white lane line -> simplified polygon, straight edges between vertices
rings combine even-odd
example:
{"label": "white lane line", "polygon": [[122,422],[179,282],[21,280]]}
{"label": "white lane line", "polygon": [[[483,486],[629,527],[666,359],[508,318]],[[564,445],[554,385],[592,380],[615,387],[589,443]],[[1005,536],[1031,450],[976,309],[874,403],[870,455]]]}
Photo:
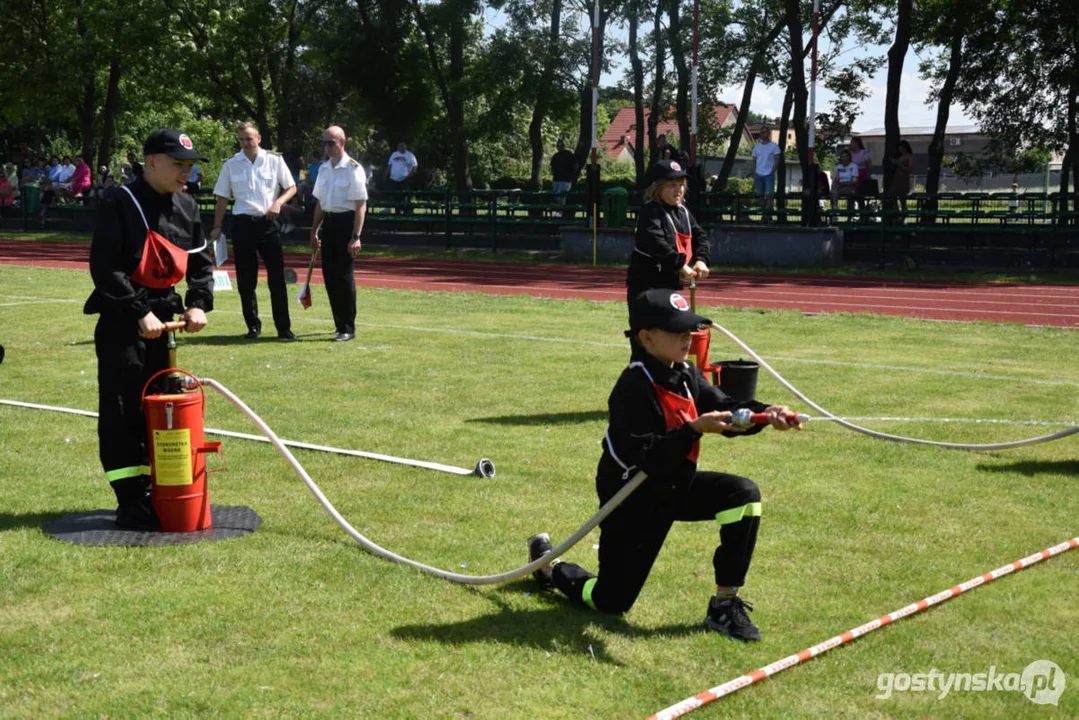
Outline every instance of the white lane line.
{"label": "white lane line", "polygon": [[77,300],[55,299],[43,299],[39,300],[29,300],[17,302],[0,303],[0,307],[11,307],[29,305],[68,303],[76,304],[82,302]]}
{"label": "white lane line", "polygon": [[[850,367],[872,371],[885,370],[993,381],[1026,383],[1039,385],[1079,387],[1079,382],[1050,380],[944,370],[906,366],[853,362],[768,355],[761,355],[768,361],[827,365],[839,367]],[[442,328],[406,325],[373,323],[357,321],[355,325],[376,329],[415,331],[496,339],[519,340],[594,347],[614,348],[625,351],[629,349],[628,342],[614,343],[536,335],[498,333],[455,328]],[[307,323],[330,324],[333,319],[309,317],[302,320]],[[215,310],[218,315],[242,315],[241,311]],[[259,313],[260,318],[272,319],[272,313]],[[75,300],[64,300],[71,303],[80,302]]]}

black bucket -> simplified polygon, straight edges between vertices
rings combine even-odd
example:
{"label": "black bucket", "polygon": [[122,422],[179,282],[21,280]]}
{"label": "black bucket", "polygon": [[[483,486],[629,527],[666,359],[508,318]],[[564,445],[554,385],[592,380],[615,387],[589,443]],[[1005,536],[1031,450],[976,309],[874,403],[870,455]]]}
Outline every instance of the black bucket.
{"label": "black bucket", "polygon": [[719,387],[725,394],[739,401],[748,401],[755,400],[755,396],[759,369],[758,362],[739,360],[722,361],[715,364],[720,368]]}

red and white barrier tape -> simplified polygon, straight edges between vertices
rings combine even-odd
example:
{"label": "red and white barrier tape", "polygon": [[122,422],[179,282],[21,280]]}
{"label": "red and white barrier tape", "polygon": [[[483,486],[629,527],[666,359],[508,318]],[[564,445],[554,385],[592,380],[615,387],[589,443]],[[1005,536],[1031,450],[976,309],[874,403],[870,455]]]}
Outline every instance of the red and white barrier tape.
{"label": "red and white barrier tape", "polygon": [[686,699],[654,714],[647,720],[666,720],[679,717],[695,709],[803,662],[900,619],[917,613],[998,578],[1079,546],[1079,536],[987,573],[975,577],[961,584],[933,595],[836,636],[818,644]]}

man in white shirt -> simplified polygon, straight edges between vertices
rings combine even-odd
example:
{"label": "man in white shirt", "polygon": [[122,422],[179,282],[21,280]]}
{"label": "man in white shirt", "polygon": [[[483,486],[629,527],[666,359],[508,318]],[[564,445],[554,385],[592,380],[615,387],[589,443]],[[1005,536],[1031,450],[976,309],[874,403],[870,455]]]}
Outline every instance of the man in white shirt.
{"label": "man in white shirt", "polygon": [[355,336],[356,302],[354,272],[354,258],[362,250],[361,234],[365,216],[367,195],[365,174],[362,166],[345,152],[346,138],[341,127],[331,126],[323,133],[321,144],[329,159],[320,166],[312,194],[316,201],[311,233],[311,249],[321,251],[323,277],[335,324],[336,333],[333,342],[351,341]]}
{"label": "man in white shirt", "polygon": [[752,152],[752,156],[754,160],[754,186],[756,195],[761,199],[764,213],[761,219],[765,222],[769,222],[775,188],[775,169],[777,160],[782,154],[778,146],[771,138],[771,128],[767,126],[762,128]]}
{"label": "man in white shirt", "polygon": [[56,183],[67,187],[70,183],[75,171],[75,167],[72,163],[70,156],[64,156],[64,157],[57,173]]}
{"label": "man in white shirt", "polygon": [[281,155],[260,149],[261,134],[253,122],[244,122],[237,128],[237,138],[242,150],[224,163],[214,189],[216,199],[214,227],[209,237],[215,242],[221,235],[225,211],[230,197],[235,198],[231,230],[237,283],[244,318],[249,329],[244,338],[255,339],[262,333],[256,293],[259,255],[266,267],[274,323],[279,338],[291,340],[296,338],[291,330],[281,242],[277,222],[282,206],[297,192],[292,176]]}
{"label": "man in white shirt", "polygon": [[[418,167],[418,162],[414,154],[408,150],[404,142],[399,142],[396,151],[390,155],[387,165],[388,169],[389,191],[404,192],[410,189],[413,177]],[[394,201],[408,205],[408,194],[394,197]],[[411,207],[402,208],[406,214],[411,214]],[[398,215],[403,210],[399,206]]]}

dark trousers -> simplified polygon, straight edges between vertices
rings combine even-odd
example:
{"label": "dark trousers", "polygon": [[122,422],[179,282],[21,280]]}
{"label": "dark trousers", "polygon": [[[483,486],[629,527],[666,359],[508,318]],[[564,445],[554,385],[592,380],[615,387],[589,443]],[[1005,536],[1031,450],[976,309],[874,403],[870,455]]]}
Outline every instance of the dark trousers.
{"label": "dark trousers", "polygon": [[[137,469],[149,466],[146,423],[141,400],[142,390],[147,380],[155,373],[168,367],[168,341],[166,333],[153,340],[144,339],[138,336],[137,320],[104,315],[99,318],[94,334],[98,368],[99,417],[98,422],[99,454],[103,468],[111,480],[116,473],[130,477],[140,473]],[[172,315],[162,315],[158,318],[164,322],[172,319]]]}
{"label": "dark trousers", "polygon": [[267,281],[270,289],[272,313],[277,333],[285,333],[291,330],[288,303],[288,296],[284,273],[283,252],[276,223],[268,221],[265,217],[233,216],[232,227],[237,284],[244,318],[249,330],[261,330],[256,292],[258,277],[258,256],[260,256],[267,272]]}
{"label": "dark trousers", "polygon": [[[649,479],[601,524],[598,575],[593,575],[576,564],[565,562],[557,564],[552,570],[553,583],[571,599],[590,605],[601,612],[624,613],[634,604],[649,574],[673,522],[719,521],[720,544],[713,555],[713,565],[716,584],[722,586],[742,586],[751,561],[759,526],[760,491],[750,479],[730,474],[698,471],[685,489],[668,498],[658,498]],[[731,511],[737,516],[737,509],[745,507],[745,512],[737,519],[722,516],[723,511]]]}
{"label": "dark trousers", "polygon": [[321,247],[321,266],[326,289],[337,333],[355,333],[356,299],[354,272],[354,259],[348,248],[353,232],[354,212],[325,213],[320,231]]}
{"label": "dark trousers", "polygon": [[[407,178],[399,181],[393,180],[387,180],[388,189],[396,193],[392,198],[393,202],[405,205],[409,203],[410,197],[408,193],[411,187],[411,178]],[[405,207],[399,206],[395,208],[395,214],[412,215],[412,207]]]}

